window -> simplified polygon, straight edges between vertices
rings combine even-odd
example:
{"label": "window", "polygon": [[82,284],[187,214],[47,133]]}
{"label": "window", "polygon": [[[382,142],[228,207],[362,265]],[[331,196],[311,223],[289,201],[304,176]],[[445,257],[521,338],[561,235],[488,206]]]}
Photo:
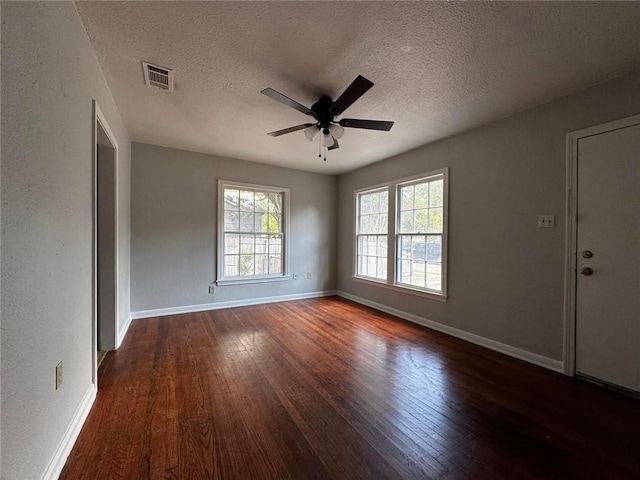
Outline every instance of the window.
{"label": "window", "polygon": [[396,236],[397,249],[396,254],[396,283],[406,285],[439,293],[443,292],[442,252],[444,225],[443,221],[444,213],[444,180],[441,175],[397,185],[397,206],[398,226]]}
{"label": "window", "polygon": [[220,181],[218,200],[218,284],[246,283],[287,279],[286,265],[288,221],[288,189],[245,184],[239,184]]}
{"label": "window", "polygon": [[[374,281],[379,285],[442,300],[446,298],[447,193],[448,185],[448,169],[444,169],[405,179],[397,180],[376,188],[356,192],[356,255],[355,278],[366,281]],[[389,191],[396,193],[389,199]]]}
{"label": "window", "polygon": [[356,233],[357,257],[357,274],[364,277],[387,280],[388,236],[388,188],[364,192],[357,194],[357,218]]}

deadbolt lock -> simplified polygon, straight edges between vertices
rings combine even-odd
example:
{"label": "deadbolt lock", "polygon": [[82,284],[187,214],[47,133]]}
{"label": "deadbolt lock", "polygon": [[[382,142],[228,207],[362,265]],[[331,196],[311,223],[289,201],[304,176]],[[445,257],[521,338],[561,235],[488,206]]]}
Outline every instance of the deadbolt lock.
{"label": "deadbolt lock", "polygon": [[593,253],[592,252],[588,250],[584,250],[581,255],[582,255],[583,258],[591,258],[593,257]]}
{"label": "deadbolt lock", "polygon": [[593,274],[593,270],[589,267],[583,267],[580,269],[580,273],[583,275],[584,275],[588,276]]}

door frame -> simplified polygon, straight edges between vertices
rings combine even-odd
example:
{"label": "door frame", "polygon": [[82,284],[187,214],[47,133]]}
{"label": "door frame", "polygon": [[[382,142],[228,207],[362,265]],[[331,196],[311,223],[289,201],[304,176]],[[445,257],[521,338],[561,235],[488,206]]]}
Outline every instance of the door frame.
{"label": "door frame", "polygon": [[92,362],[93,370],[92,381],[97,389],[98,375],[97,350],[98,344],[98,314],[97,309],[98,291],[97,278],[98,274],[97,243],[98,225],[97,221],[98,215],[97,209],[98,205],[97,196],[98,172],[97,168],[98,154],[98,126],[100,126],[106,134],[114,149],[114,266],[115,286],[114,325],[108,325],[113,329],[116,345],[110,346],[114,349],[117,348],[119,317],[119,266],[118,241],[119,237],[118,228],[119,219],[118,196],[118,161],[119,147],[116,138],[100,108],[95,98],[92,103],[93,118],[92,133],[92,242]]}
{"label": "door frame", "polygon": [[633,116],[567,133],[566,138],[566,211],[565,234],[565,292],[563,342],[563,363],[564,373],[571,376],[575,375],[576,329],[576,298],[577,280],[576,276],[577,260],[577,211],[578,141],[583,138],[592,136],[640,124],[640,115]]}

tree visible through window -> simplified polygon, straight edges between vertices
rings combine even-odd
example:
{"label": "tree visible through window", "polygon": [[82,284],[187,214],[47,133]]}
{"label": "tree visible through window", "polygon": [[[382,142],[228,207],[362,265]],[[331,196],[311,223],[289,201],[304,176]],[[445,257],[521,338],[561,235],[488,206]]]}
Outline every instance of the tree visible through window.
{"label": "tree visible through window", "polygon": [[261,188],[221,183],[223,208],[222,207],[223,225],[221,239],[222,247],[221,258],[222,266],[218,280],[247,279],[262,277],[280,276],[284,274],[285,197],[286,191],[273,189],[267,187]]}

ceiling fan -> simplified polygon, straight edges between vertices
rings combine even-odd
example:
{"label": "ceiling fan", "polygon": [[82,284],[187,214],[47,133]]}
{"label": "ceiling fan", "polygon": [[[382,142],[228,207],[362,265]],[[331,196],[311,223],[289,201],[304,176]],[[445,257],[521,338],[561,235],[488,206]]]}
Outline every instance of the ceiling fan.
{"label": "ceiling fan", "polygon": [[363,76],[359,75],[334,102],[329,96],[323,96],[309,108],[270,88],[266,88],[260,92],[271,98],[314,118],[315,123],[307,123],[268,133],[268,135],[275,137],[297,131],[302,130],[309,141],[313,141],[317,134],[321,132],[320,141],[320,153],[318,157],[322,157],[322,152],[324,148],[326,162],[326,150],[333,150],[339,148],[338,141],[344,133],[344,127],[388,131],[392,128],[395,122],[385,121],[343,118],[336,122],[335,117],[339,116],[375,84]]}

